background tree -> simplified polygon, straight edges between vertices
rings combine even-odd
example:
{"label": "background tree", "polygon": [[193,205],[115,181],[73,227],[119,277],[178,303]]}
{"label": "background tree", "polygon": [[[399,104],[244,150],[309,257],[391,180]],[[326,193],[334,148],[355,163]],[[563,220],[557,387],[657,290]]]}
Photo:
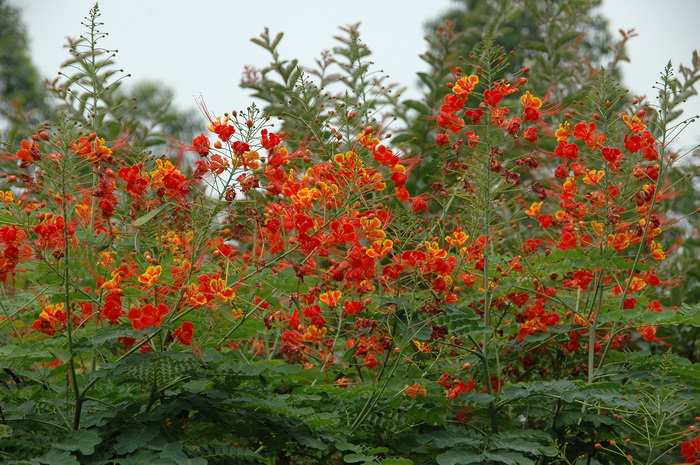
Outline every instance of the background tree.
{"label": "background tree", "polygon": [[49,104],[48,95],[43,85],[38,73],[29,56],[28,49],[26,31],[20,19],[20,12],[4,0],[0,0],[0,120],[4,119],[6,124],[7,136],[3,138],[9,143],[16,142],[23,137],[31,133],[33,127],[41,123],[52,115],[52,110]]}
{"label": "background tree", "polygon": [[[28,137],[40,124],[56,115],[56,111],[64,112],[70,117],[86,122],[89,116],[85,111],[91,104],[101,111],[109,109],[118,112],[107,118],[116,117],[114,128],[126,128],[146,146],[162,145],[167,143],[169,137],[185,141],[190,140],[202,121],[194,111],[181,111],[173,106],[174,91],[161,83],[140,81],[125,89],[120,87],[123,77],[113,79],[121,74],[115,67],[113,51],[97,48],[95,56],[100,58],[92,65],[86,62],[85,40],[75,40],[69,43],[71,57],[63,66],[65,74],[47,83],[43,82],[29,55],[26,32],[18,9],[0,0],[0,117],[7,121],[7,135],[4,139],[10,146],[18,143],[21,138]],[[74,84],[85,84],[88,80],[96,85],[97,91],[89,95]],[[120,135],[113,131],[104,135],[110,138],[116,138]],[[96,28],[93,32],[95,40],[102,35]]]}

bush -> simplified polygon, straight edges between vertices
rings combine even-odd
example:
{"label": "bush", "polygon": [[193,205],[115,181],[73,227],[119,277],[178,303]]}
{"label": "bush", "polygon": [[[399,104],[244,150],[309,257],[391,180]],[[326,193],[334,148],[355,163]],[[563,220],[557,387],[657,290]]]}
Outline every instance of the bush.
{"label": "bush", "polygon": [[[120,127],[122,102],[97,103],[108,77],[88,70],[82,83],[88,93],[66,95],[77,113],[46,125],[5,156],[17,165],[4,177],[0,267],[3,313],[1,455],[8,463],[180,464],[191,463],[542,464],[693,463],[698,451],[694,422],[700,371],[660,336],[663,327],[700,326],[698,305],[663,306],[654,296],[677,283],[657,274],[659,264],[672,259],[673,241],[663,234],[671,223],[660,206],[672,193],[664,181],[676,157],[667,147],[673,78],[669,67],[663,72],[659,111],[632,108],[607,71],[600,72],[586,95],[570,97],[572,108],[528,92],[528,67],[511,68],[509,54],[487,38],[455,71],[439,106],[423,112],[433,123],[423,152],[405,153],[409,138],[392,145],[380,113],[401,102],[371,80],[357,32],[350,27],[346,45],[348,90],[344,98],[324,93],[298,69],[283,68],[294,101],[286,117],[289,131],[275,129],[278,120],[255,107],[219,116],[207,113],[209,131],[176,146],[180,157],[152,156],[133,136],[107,142],[99,132]],[[410,179],[426,157],[436,168],[415,183]]]}

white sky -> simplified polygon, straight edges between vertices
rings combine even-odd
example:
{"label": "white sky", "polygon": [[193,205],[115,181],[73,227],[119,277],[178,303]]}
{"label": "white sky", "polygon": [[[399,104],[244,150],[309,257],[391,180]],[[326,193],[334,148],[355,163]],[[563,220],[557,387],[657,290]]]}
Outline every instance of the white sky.
{"label": "white sky", "polygon": [[[261,48],[248,40],[259,35],[266,26],[274,33],[285,32],[280,48],[282,58],[299,58],[302,64],[311,65],[320,52],[335,46],[333,36],[339,33],[338,26],[361,22],[361,38],[373,52],[373,61],[390,76],[392,81],[411,88],[408,95],[415,97],[415,72],[426,69],[418,55],[426,49],[424,23],[448,9],[451,0],[376,0],[372,2],[309,0],[291,2],[287,0],[198,2],[183,0],[104,0],[99,3],[108,36],[103,43],[106,48],[118,48],[117,65],[133,75],[133,80],[157,80],[174,89],[179,108],[194,108],[194,96],[202,95],[210,110],[217,114],[248,106],[252,100],[247,91],[238,87],[243,67],[250,64],[261,67],[269,62]],[[679,62],[690,64],[692,50],[700,49],[700,30],[697,25],[700,14],[700,0],[604,0],[602,11],[609,19],[611,30],[635,28],[639,36],[631,41],[627,51],[632,63],[623,65],[624,83],[634,94],[655,95],[652,87],[670,58],[676,68]],[[43,77],[54,77],[68,54],[64,47],[66,36],[74,37],[84,32],[80,22],[95,0],[9,0],[23,10],[23,21],[27,25],[32,57]],[[679,146],[690,147],[700,142],[700,120],[679,137]],[[700,97],[693,97],[686,107],[685,118],[700,113]]]}

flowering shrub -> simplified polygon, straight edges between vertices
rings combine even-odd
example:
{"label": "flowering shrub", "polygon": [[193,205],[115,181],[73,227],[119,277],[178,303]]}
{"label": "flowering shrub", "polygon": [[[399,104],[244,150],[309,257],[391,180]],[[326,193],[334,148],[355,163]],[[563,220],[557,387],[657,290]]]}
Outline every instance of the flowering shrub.
{"label": "flowering shrub", "polygon": [[[695,440],[681,436],[695,414],[700,373],[659,335],[665,325],[699,325],[697,307],[666,308],[647,291],[674,287],[676,279],[657,276],[657,265],[669,259],[675,244],[663,234],[670,221],[658,207],[672,193],[663,176],[675,157],[668,149],[665,113],[627,107],[623,94],[604,72],[593,89],[570,109],[528,91],[528,69],[510,70],[506,53],[488,41],[455,71],[441,105],[430,112],[435,124],[430,157],[440,163],[424,192],[413,192],[409,179],[426,154],[405,153],[388,141],[385,127],[364,117],[359,108],[337,100],[304,140],[291,140],[255,107],[218,116],[205,110],[209,126],[190,142],[177,144],[177,158],[144,154],[128,136],[111,143],[101,137],[97,116],[81,125],[67,120],[49,124],[4,157],[17,165],[2,192],[1,260],[3,348],[2,457],[13,463],[312,463],[453,464],[638,463],[695,461]],[[311,83],[301,80],[301,90],[314,91]]]}

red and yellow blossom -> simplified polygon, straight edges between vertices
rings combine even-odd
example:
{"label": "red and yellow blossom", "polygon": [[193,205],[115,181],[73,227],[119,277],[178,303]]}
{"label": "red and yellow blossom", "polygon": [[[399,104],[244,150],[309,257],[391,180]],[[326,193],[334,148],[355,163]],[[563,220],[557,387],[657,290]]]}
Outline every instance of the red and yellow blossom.
{"label": "red and yellow blossom", "polygon": [[58,330],[65,326],[67,319],[67,314],[64,308],[64,303],[59,303],[57,304],[51,304],[44,306],[38,318],[31,326],[35,329],[41,331],[50,337]]}
{"label": "red and yellow blossom", "polygon": [[524,107],[523,116],[524,121],[535,121],[539,120],[541,114],[540,109],[542,105],[541,99],[532,95],[529,91],[525,91],[527,92],[521,97],[521,102]]}
{"label": "red and yellow blossom", "polygon": [[537,217],[540,213],[543,202],[533,202],[529,207],[525,209],[525,214],[533,218]]}
{"label": "red and yellow blossom", "polygon": [[662,245],[654,241],[652,241],[650,246],[651,250],[651,255],[654,260],[659,261],[663,261],[666,257],[666,255],[663,250]]}
{"label": "red and yellow blossom", "polygon": [[570,123],[568,122],[563,122],[565,123],[560,124],[558,128],[555,132],[556,137],[559,142],[566,141],[570,133]]}
{"label": "red and yellow blossom", "polygon": [[152,187],[156,189],[163,188],[165,193],[168,197],[180,197],[186,194],[188,190],[186,183],[187,179],[172,163],[169,159],[156,159],[157,168],[150,173]]}
{"label": "red and yellow blossom", "polygon": [[410,397],[415,400],[419,396],[425,397],[427,395],[427,391],[423,385],[415,383],[409,387],[407,384],[402,392],[402,395]]}
{"label": "red and yellow blossom", "polygon": [[627,233],[623,232],[617,233],[608,235],[608,246],[613,249],[619,253],[622,253],[631,243],[630,238]]}
{"label": "red and yellow blossom", "polygon": [[465,245],[469,239],[469,235],[460,230],[456,230],[450,235],[445,238],[445,241],[449,244],[455,247],[461,247]]}
{"label": "red and yellow blossom", "polygon": [[470,75],[468,76],[464,76],[459,79],[452,88],[453,93],[461,96],[466,97],[472,92],[479,81],[478,76],[474,75]]}
{"label": "red and yellow blossom", "polygon": [[330,290],[319,295],[319,300],[325,304],[331,307],[338,305],[342,298],[343,294],[341,291],[335,290]]}
{"label": "red and yellow blossom", "polygon": [[157,283],[160,276],[162,272],[162,267],[158,265],[159,266],[149,266],[145,272],[139,276],[138,281],[150,287]]}
{"label": "red and yellow blossom", "polygon": [[105,145],[105,139],[98,137],[93,133],[88,136],[80,138],[78,141],[73,141],[70,146],[70,149],[78,156],[85,159],[95,165],[101,162],[106,163],[113,163],[112,150]]}
{"label": "red and yellow blossom", "polygon": [[595,171],[597,170],[592,170],[587,173],[583,179],[583,181],[585,184],[593,186],[599,184],[605,174],[605,172],[601,170]]}
{"label": "red and yellow blossom", "polygon": [[386,239],[382,240],[377,240],[372,243],[372,247],[366,250],[368,256],[378,259],[383,257],[387,254],[393,250],[393,241]]}
{"label": "red and yellow blossom", "polygon": [[223,122],[219,116],[214,120],[210,118],[211,124],[206,128],[215,133],[222,142],[228,142],[235,132],[235,127],[229,124],[230,120],[229,116],[225,116]]}
{"label": "red and yellow blossom", "polygon": [[639,117],[635,115],[631,118],[626,114],[622,114],[622,118],[630,131],[635,134],[642,132],[646,130],[646,124],[642,123]]}
{"label": "red and yellow blossom", "polygon": [[14,197],[12,191],[0,191],[0,202],[3,203],[13,203],[14,201]]}

